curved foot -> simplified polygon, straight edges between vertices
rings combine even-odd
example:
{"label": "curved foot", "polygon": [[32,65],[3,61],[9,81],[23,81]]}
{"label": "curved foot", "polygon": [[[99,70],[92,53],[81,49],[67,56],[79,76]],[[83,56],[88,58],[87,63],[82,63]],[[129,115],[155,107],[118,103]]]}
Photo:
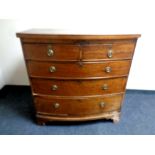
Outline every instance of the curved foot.
{"label": "curved foot", "polygon": [[43,126],[47,125],[46,124],[46,122],[40,119],[37,119],[37,124]]}
{"label": "curved foot", "polygon": [[120,121],[120,117],[119,113],[114,113],[112,118],[113,122],[114,123],[118,123]]}
{"label": "curved foot", "polygon": [[45,126],[47,124],[44,122],[41,122],[37,123],[38,125]]}
{"label": "curved foot", "polygon": [[119,123],[120,119],[119,117],[117,118],[113,118],[113,123]]}

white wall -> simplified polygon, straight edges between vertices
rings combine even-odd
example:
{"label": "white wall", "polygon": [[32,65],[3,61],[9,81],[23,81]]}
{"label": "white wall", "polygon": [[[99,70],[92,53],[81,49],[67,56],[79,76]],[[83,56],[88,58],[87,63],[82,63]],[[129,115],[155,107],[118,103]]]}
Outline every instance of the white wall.
{"label": "white wall", "polygon": [[[126,1],[120,0],[114,1],[110,0],[106,1],[102,0],[102,1],[97,0],[93,1],[69,1],[69,3],[62,1],[58,0],[56,1],[52,1],[52,5],[46,5],[46,7],[39,6],[39,2],[35,11],[31,8],[30,8],[24,13],[20,15],[24,17],[27,12],[30,16],[31,15],[29,19],[19,20],[0,20],[0,85],[1,86],[4,84],[28,85],[29,84],[25,67],[20,43],[18,38],[16,38],[15,33],[19,31],[31,28],[40,28],[73,29],[84,32],[101,32],[105,34],[114,34],[139,33],[143,35],[138,41],[136,49],[128,82],[127,88],[134,89],[142,89],[155,90],[155,68],[154,70],[155,62],[155,48],[154,44],[155,28],[154,18],[155,12],[153,0],[142,1],[130,0]],[[42,10],[39,15],[38,10],[40,7]],[[32,18],[36,15],[36,11],[38,14],[37,18]],[[47,17],[46,19],[44,18],[45,12]]]}
{"label": "white wall", "polygon": [[0,85],[1,87],[6,84],[19,85],[26,85],[28,84],[28,80],[25,67],[23,56],[21,50],[20,42],[17,40],[15,35],[16,29],[16,21],[12,20],[0,20],[0,61],[0,80]]}
{"label": "white wall", "polygon": [[0,71],[0,89],[5,85],[2,73],[1,68]]}

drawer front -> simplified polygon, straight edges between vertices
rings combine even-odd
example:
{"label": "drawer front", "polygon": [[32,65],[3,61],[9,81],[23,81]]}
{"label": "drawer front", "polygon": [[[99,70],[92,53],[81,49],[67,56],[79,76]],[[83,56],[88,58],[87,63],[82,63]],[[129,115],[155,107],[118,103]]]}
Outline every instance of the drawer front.
{"label": "drawer front", "polygon": [[122,59],[132,59],[133,54],[135,46],[135,44],[134,42],[130,42],[128,43],[118,43],[103,45],[105,44],[94,44],[86,45],[82,46],[83,52],[83,60],[96,60],[94,59],[98,60],[100,59],[107,60],[105,59],[109,60],[113,60],[117,59],[115,60]]}
{"label": "drawer front", "polygon": [[124,92],[125,90],[125,89],[127,78],[122,78],[107,79],[101,80],[63,80],[44,80],[35,78],[31,79],[31,83],[33,88],[33,92],[37,94],[53,95],[62,96],[83,96],[96,95],[100,95],[107,94]]}
{"label": "drawer front", "polygon": [[37,113],[52,115],[68,116],[69,115],[87,115],[96,114],[118,110],[120,109],[123,96],[124,95],[112,95],[114,96],[100,97],[95,97],[79,99],[66,99],[46,97],[35,97],[35,105]]}
{"label": "drawer front", "polygon": [[23,44],[23,46],[25,57],[26,59],[35,60],[78,60],[79,58],[79,47],[78,45],[64,44],[56,44],[52,45],[44,44]]}
{"label": "drawer front", "polygon": [[[103,60],[110,60],[127,59],[131,59],[134,51],[135,43],[133,42],[122,42],[115,43],[115,42],[112,44],[93,44],[95,43],[89,44],[84,44],[80,45],[74,44],[51,44],[53,45],[45,44],[23,44],[23,47],[26,59],[35,60],[50,60],[55,61],[53,60],[65,61],[69,60],[68,61],[72,60],[75,61],[80,59],[78,58],[80,58],[84,61]],[[82,55],[80,56],[80,50],[82,51]]]}
{"label": "drawer front", "polygon": [[67,63],[41,62],[29,61],[27,64],[28,69],[30,77],[35,77],[62,78],[76,78],[74,79],[82,78],[109,77],[114,77],[128,75],[129,70],[131,62],[131,61],[127,60],[129,61],[122,61],[100,62],[92,63],[86,62],[81,64],[81,65],[78,63]]}

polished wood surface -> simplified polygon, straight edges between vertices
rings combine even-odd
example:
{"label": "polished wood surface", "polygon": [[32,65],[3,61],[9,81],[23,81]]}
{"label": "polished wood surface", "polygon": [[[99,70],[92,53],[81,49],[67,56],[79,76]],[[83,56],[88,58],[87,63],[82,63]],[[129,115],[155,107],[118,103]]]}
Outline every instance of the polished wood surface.
{"label": "polished wood surface", "polygon": [[102,120],[108,119],[106,120],[113,120],[114,123],[118,123],[119,121],[120,115],[120,111],[118,110],[113,110],[115,111],[108,112],[104,112],[96,114],[84,115],[79,115],[63,116],[54,115],[42,114],[44,113],[40,114],[36,113],[37,121],[38,124],[41,125],[45,125],[46,122],[61,121],[68,121],[68,122],[72,121],[76,122],[74,121],[86,121],[99,120],[103,119]]}
{"label": "polished wood surface", "polygon": [[37,122],[42,125],[49,121],[82,121],[100,119],[112,119],[114,123],[119,121],[122,104],[124,98],[126,85],[133,56],[137,40],[141,36],[138,34],[124,35],[80,34],[62,33],[49,30],[40,30],[36,29],[18,33],[16,34],[21,40],[25,60],[35,104]]}
{"label": "polished wood surface", "polygon": [[32,39],[30,38],[39,39],[53,39],[62,40],[60,39],[67,40],[86,40],[107,40],[118,39],[116,40],[125,39],[136,39],[140,37],[142,35],[138,34],[124,34],[114,35],[116,34],[110,35],[106,35],[98,34],[94,32],[93,35],[87,33],[87,34],[80,32],[77,34],[75,31],[74,33],[58,31],[57,30],[45,29],[33,29],[29,30],[17,33],[17,37],[19,37],[23,39],[25,38]]}
{"label": "polished wood surface", "polygon": [[[127,59],[131,59],[134,51],[135,43],[129,42],[127,43],[121,43],[105,44],[96,44],[86,45],[82,46],[83,54],[83,60],[90,60],[88,61],[97,60],[112,60]],[[112,52],[112,56],[110,59],[108,56],[108,52],[111,48]]]}
{"label": "polished wood surface", "polygon": [[[67,78],[76,78],[74,79],[82,78],[101,77],[108,78],[110,77],[127,76],[128,74],[131,62],[130,60],[126,61],[119,61],[97,62],[81,62],[68,63],[70,62],[65,63],[59,62],[60,63],[54,62],[46,62],[32,61],[28,61],[27,64],[28,69],[30,77],[35,77],[54,78],[62,78],[60,79]],[[50,72],[50,67],[53,66],[56,68],[56,71],[52,72]],[[107,73],[106,71],[106,67],[111,67],[111,72]]]}
{"label": "polished wood surface", "polygon": [[[23,48],[25,52],[25,59],[30,60],[37,60],[44,61],[42,60],[53,61],[78,61],[80,57],[80,51],[82,51],[82,60],[85,61],[99,61],[100,59],[103,60],[112,60],[127,59],[131,59],[134,51],[135,43],[136,42],[125,42],[127,43],[121,42],[117,42],[119,43],[105,44],[81,44],[83,45],[77,44],[27,44],[27,43],[23,45]],[[54,53],[52,56],[48,56],[48,54],[47,53],[50,46]],[[108,53],[111,48],[112,50],[112,57],[110,58],[108,57]]]}
{"label": "polished wood surface", "polygon": [[[63,44],[53,44],[55,45],[47,44],[25,44],[24,43],[23,48],[25,52],[25,57],[26,59],[35,60],[49,60],[47,61],[52,60],[52,61],[55,60],[78,60],[79,58],[79,47],[78,45],[70,44],[69,45]],[[51,46],[51,48],[54,52],[55,53],[51,56],[47,56],[49,55],[47,54],[49,46]]]}
{"label": "polished wood surface", "polygon": [[[100,97],[95,97],[79,99],[65,99],[50,97],[35,97],[35,99],[34,100],[37,113],[41,114],[56,115],[60,116],[79,115],[88,115],[101,113],[106,112],[110,112],[116,110],[120,110],[121,104],[122,99],[123,95],[112,95],[114,96]],[[55,108],[55,103],[59,104],[59,108]],[[103,103],[104,103],[104,105],[100,105]]]}
{"label": "polished wood surface", "polygon": [[[122,78],[105,79],[101,80],[63,80],[52,80],[38,79],[32,78],[31,81],[33,88],[33,92],[36,94],[55,95],[58,96],[85,96],[96,95],[100,95],[107,94],[124,92],[125,90],[126,83],[127,79],[126,77]],[[52,88],[55,84],[57,87],[57,89],[56,90],[52,90]],[[104,89],[104,87],[106,84],[107,89]]]}

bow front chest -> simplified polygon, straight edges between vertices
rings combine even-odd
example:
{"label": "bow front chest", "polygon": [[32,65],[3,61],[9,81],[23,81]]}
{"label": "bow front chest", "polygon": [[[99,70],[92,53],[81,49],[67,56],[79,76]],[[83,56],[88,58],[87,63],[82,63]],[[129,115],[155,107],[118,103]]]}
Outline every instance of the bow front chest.
{"label": "bow front chest", "polygon": [[137,40],[140,35],[137,34],[133,35],[88,35],[70,34],[56,33],[50,30],[39,30],[35,29],[16,34],[20,37],[25,60],[29,78],[36,111],[37,122],[40,124],[44,124],[49,121],[82,121],[100,119],[111,119],[115,122],[119,121],[120,114],[130,68],[136,44]]}

